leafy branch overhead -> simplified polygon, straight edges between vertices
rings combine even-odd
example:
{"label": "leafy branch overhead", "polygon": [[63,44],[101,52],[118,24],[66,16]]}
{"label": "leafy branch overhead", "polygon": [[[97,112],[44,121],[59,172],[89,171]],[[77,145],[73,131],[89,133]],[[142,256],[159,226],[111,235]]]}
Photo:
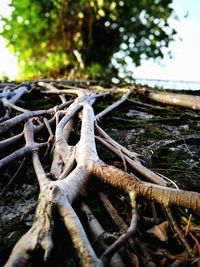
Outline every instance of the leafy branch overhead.
{"label": "leafy branch overhead", "polygon": [[69,73],[73,74],[72,70],[75,69],[83,73],[86,71],[90,76],[104,75],[105,71],[125,65],[128,58],[138,66],[142,57],[151,58],[163,57],[163,47],[168,47],[170,41],[174,39],[175,30],[171,28],[168,22],[169,17],[173,14],[173,10],[170,5],[173,0],[150,0],[146,1],[128,0],[124,1],[118,0],[109,1],[101,0],[91,0],[87,1],[81,0],[66,1],[62,0],[39,1],[23,0],[12,0],[10,5],[12,9],[11,17],[2,17],[4,24],[2,35],[8,42],[18,57],[20,66],[23,74],[27,77],[38,77],[38,75],[49,73],[54,76]]}
{"label": "leafy branch overhead", "polygon": [[[1,117],[0,132],[3,138],[0,144],[0,149],[3,156],[0,161],[0,166],[3,171],[21,158],[31,155],[31,160],[39,187],[39,194],[37,207],[35,213],[35,220],[31,227],[15,245],[5,266],[27,266],[32,263],[39,264],[50,264],[57,247],[64,241],[71,240],[72,246],[78,257],[78,262],[83,266],[129,266],[133,262],[138,266],[156,266],[157,259],[155,255],[159,254],[163,261],[180,261],[191,265],[199,260],[200,253],[198,249],[199,243],[199,225],[193,225],[191,215],[196,216],[200,211],[200,193],[177,188],[170,180],[147,168],[139,154],[129,150],[118,143],[112,138],[100,127],[99,122],[110,112],[129,99],[136,87],[130,89],[116,88],[108,90],[100,87],[80,88],[67,85],[64,81],[40,82],[35,81],[17,85],[8,84],[2,91],[0,97],[5,110],[5,115]],[[56,99],[57,105],[51,108],[32,111],[19,108],[17,102],[23,95],[37,93],[39,97],[52,95],[51,100]],[[159,240],[160,244],[167,241],[170,235],[181,244],[182,254],[174,255],[166,249],[166,242],[162,250],[149,248],[144,239],[145,235],[150,235]],[[106,187],[113,191],[113,197],[119,197],[119,190],[123,193],[127,203],[127,221],[123,219],[107,196]],[[123,96],[106,108],[95,114],[94,110],[96,101],[105,96],[112,97],[120,92],[124,92]],[[97,152],[97,145],[109,151],[118,157],[121,162],[121,168],[107,163],[102,160],[101,153]],[[191,213],[189,217],[185,215],[185,222],[181,225],[176,222],[173,211],[174,207],[189,209]],[[105,217],[106,212],[120,231],[116,235],[104,229]],[[92,199],[96,201],[97,197],[103,206],[100,218],[94,215],[95,210],[92,206]],[[145,217],[143,213],[142,204],[150,202],[153,217]],[[58,238],[56,230],[58,219],[62,221],[61,231],[69,234],[62,234],[62,239]],[[97,185],[92,189],[96,193],[91,195],[91,185],[94,181]],[[64,254],[63,262],[72,256]],[[162,219],[158,215],[162,209]],[[17,110],[17,114],[13,114],[13,110]],[[170,227],[175,234],[169,232]],[[181,233],[184,229],[188,234]],[[149,105],[144,108],[153,108]],[[173,96],[178,98],[178,94]],[[157,109],[160,113],[162,109]]]}

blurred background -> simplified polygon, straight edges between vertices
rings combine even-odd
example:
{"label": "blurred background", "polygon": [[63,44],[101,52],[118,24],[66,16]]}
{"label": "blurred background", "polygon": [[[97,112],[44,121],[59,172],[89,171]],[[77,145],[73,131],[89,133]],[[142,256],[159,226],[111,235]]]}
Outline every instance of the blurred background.
{"label": "blurred background", "polygon": [[200,19],[199,15],[200,7],[200,0],[128,0],[124,1],[114,0],[46,0],[0,0],[0,80],[22,80],[48,78],[85,79],[106,80],[115,83],[136,81],[140,83],[167,88],[184,89],[200,89],[199,71],[200,67]]}

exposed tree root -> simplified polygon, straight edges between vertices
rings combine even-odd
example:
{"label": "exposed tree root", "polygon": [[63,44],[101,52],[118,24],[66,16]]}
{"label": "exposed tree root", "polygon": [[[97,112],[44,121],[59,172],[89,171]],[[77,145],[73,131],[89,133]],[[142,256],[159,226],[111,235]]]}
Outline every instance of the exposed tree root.
{"label": "exposed tree root", "polygon": [[182,107],[191,109],[196,110],[200,110],[200,98],[199,96],[187,95],[173,93],[163,92],[154,92],[144,87],[139,89],[138,88],[138,92],[145,95],[148,98],[154,101],[165,104],[170,105]]}
{"label": "exposed tree root", "polygon": [[[28,154],[32,155],[32,161],[40,190],[34,223],[30,229],[16,244],[5,266],[29,266],[38,251],[42,251],[43,262],[48,262],[54,247],[53,233],[55,226],[55,214],[59,216],[69,234],[82,266],[127,266],[127,258],[136,266],[156,266],[145,245],[140,242],[140,229],[145,220],[136,203],[143,199],[161,204],[168,212],[168,218],[174,229],[185,246],[189,257],[194,260],[198,255],[192,252],[187,240],[182,235],[172,219],[169,207],[178,206],[189,209],[196,214],[200,214],[200,193],[171,188],[169,183],[162,177],[147,168],[141,163],[139,154],[130,151],[116,142],[98,126],[97,122],[106,114],[127,100],[133,90],[128,90],[122,98],[105,109],[95,116],[92,106],[97,98],[103,97],[105,93],[97,93],[84,89],[67,86],[62,90],[58,90],[56,80],[53,84],[42,82],[24,85],[13,91],[6,89],[2,94],[1,101],[7,113],[7,108],[17,108],[13,105],[24,94],[35,87],[40,88],[40,92],[47,95],[54,94],[59,96],[62,103],[56,107],[45,110],[29,111],[19,108],[17,110],[24,113],[8,119],[4,116],[0,125],[0,132],[4,138],[0,143],[0,148],[3,154],[0,163],[1,168],[8,166],[19,158],[23,158]],[[125,232],[109,244],[107,242],[112,235],[104,228],[92,212],[89,206],[84,203],[81,204],[81,210],[86,214],[90,235],[79,216],[79,212],[71,205],[88,189],[87,185],[89,181],[94,179],[98,180],[117,190],[119,189],[130,196],[130,209],[129,228],[102,192],[100,198],[106,207],[114,223]],[[97,152],[95,139],[102,145],[121,159],[125,170],[119,169],[103,162]],[[49,173],[42,162],[41,157],[44,153],[51,163],[48,167]],[[19,141],[24,142],[24,146],[14,151],[9,151]],[[160,222],[153,205],[153,224],[159,224]],[[97,240],[101,247],[100,254],[93,246],[91,240]],[[79,138],[71,144],[71,137],[75,131],[79,131]],[[67,100],[70,94],[75,96],[74,100]],[[14,128],[16,135],[8,136]]]}

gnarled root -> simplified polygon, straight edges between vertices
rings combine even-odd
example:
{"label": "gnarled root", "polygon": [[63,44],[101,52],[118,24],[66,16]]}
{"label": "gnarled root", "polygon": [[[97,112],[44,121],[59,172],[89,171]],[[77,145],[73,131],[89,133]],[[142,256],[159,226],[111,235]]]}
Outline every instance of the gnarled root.
{"label": "gnarled root", "polygon": [[[32,154],[32,162],[39,186],[40,192],[34,223],[31,228],[18,242],[15,246],[5,266],[9,267],[14,266],[19,267],[28,266],[38,252],[43,252],[43,262],[47,262],[54,247],[53,239],[55,215],[59,216],[71,238],[74,248],[77,252],[81,266],[102,266],[110,264],[110,266],[128,266],[126,255],[135,266],[139,266],[141,258],[145,266],[155,266],[154,259],[149,255],[156,252],[147,251],[145,244],[140,244],[140,238],[141,232],[148,234],[145,229],[140,229],[140,225],[144,222],[141,208],[136,207],[136,200],[138,204],[141,198],[161,204],[168,212],[170,206],[179,206],[189,209],[198,214],[200,210],[200,193],[171,188],[169,183],[162,177],[150,170],[141,163],[139,154],[129,151],[115,141],[97,125],[97,121],[106,114],[126,101],[133,90],[125,90],[126,94],[119,100],[95,116],[92,106],[97,98],[104,96],[107,90],[98,94],[84,89],[66,86],[62,91],[53,86],[42,82],[37,84],[45,90],[41,92],[47,95],[55,94],[59,95],[62,102],[59,106],[46,110],[28,111],[0,123],[0,132],[6,136],[14,126],[17,134],[0,142],[0,148],[3,153],[3,157],[0,161],[0,167],[10,166],[9,164],[28,154]],[[114,237],[115,241],[111,244],[106,243],[112,234],[104,226],[104,215],[97,219],[90,208],[82,203],[81,209],[87,216],[87,228],[80,215],[77,207],[72,206],[75,200],[79,201],[84,192],[91,190],[87,185],[89,180],[100,180],[101,186],[105,184],[130,196],[129,212],[132,216],[126,222],[119,215],[110,202],[100,192],[99,196],[110,216],[110,223],[114,222],[118,230],[123,230],[124,234],[118,233],[119,238]],[[95,140],[119,157],[123,164],[125,171],[102,162],[97,152]],[[188,255],[193,256],[199,254],[195,251],[199,248],[198,235],[189,234],[195,244],[193,254],[184,238],[179,237],[187,249]],[[162,220],[153,212],[154,220],[150,217],[149,221],[156,227],[149,232],[156,234],[155,229],[160,229],[158,225]],[[101,253],[93,248],[93,242],[95,237],[101,246]],[[19,141],[23,142],[22,147],[14,151],[9,149]],[[67,94],[72,94],[77,98],[67,101]],[[75,132],[79,132],[72,143],[70,139]],[[40,159],[42,153],[48,158],[47,162]],[[174,231],[178,234],[178,227],[173,225]],[[104,235],[104,240],[98,240]],[[9,94],[8,90],[3,97]],[[95,187],[93,192],[98,193]],[[19,96],[12,99],[18,100]],[[19,124],[19,130],[15,128]],[[44,151],[46,145],[48,149]],[[93,195],[94,200],[97,195]]]}

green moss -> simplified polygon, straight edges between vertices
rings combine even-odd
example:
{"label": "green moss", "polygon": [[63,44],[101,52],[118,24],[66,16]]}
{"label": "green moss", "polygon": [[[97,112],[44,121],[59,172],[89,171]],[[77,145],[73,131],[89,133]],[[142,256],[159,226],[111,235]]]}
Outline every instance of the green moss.
{"label": "green moss", "polygon": [[192,121],[190,123],[190,129],[194,129],[195,130],[200,131],[200,122],[196,122]]}
{"label": "green moss", "polygon": [[183,162],[179,154],[180,153],[174,152],[176,151],[171,151],[167,148],[163,148],[156,152],[155,153],[153,159],[155,160],[157,167],[164,168],[170,168],[185,169],[186,167],[186,166]]}
{"label": "green moss", "polygon": [[[148,121],[142,120],[125,120],[118,118],[120,119],[115,118],[111,118],[107,119],[105,118],[102,122],[103,127],[110,129],[108,128],[114,129],[112,128],[121,129],[127,129],[144,128],[148,127],[149,123]],[[119,115],[119,112],[115,114],[118,115]]]}
{"label": "green moss", "polygon": [[[134,120],[134,121],[127,122],[129,121],[123,122],[117,122],[116,124],[116,128],[121,129],[144,129],[145,131],[144,135],[145,135],[146,138],[151,138],[156,140],[168,138],[169,136],[169,134],[165,133],[165,131],[160,127],[154,125],[150,122],[147,120]],[[113,127],[113,124],[112,125]]]}
{"label": "green moss", "polygon": [[47,109],[51,108],[59,104],[60,102],[59,97],[56,95],[44,95],[37,91],[33,90],[30,94],[27,94],[23,96],[19,103],[20,103],[20,106],[26,109],[32,110],[36,110]]}
{"label": "green moss", "polygon": [[164,132],[164,130],[160,128],[155,126],[150,126],[152,127],[146,127],[145,130],[145,134],[146,138],[151,138],[155,140],[161,140],[166,139],[170,137],[170,135]]}
{"label": "green moss", "polygon": [[179,188],[194,191],[199,192],[200,188],[199,183],[200,176],[199,175],[199,169],[197,168],[188,169],[187,161],[189,156],[185,154],[178,150],[171,151],[169,148],[163,148],[158,151],[155,152],[152,158],[152,162],[150,168],[154,169],[155,171],[158,170],[158,172],[168,177],[176,183],[179,187]]}

